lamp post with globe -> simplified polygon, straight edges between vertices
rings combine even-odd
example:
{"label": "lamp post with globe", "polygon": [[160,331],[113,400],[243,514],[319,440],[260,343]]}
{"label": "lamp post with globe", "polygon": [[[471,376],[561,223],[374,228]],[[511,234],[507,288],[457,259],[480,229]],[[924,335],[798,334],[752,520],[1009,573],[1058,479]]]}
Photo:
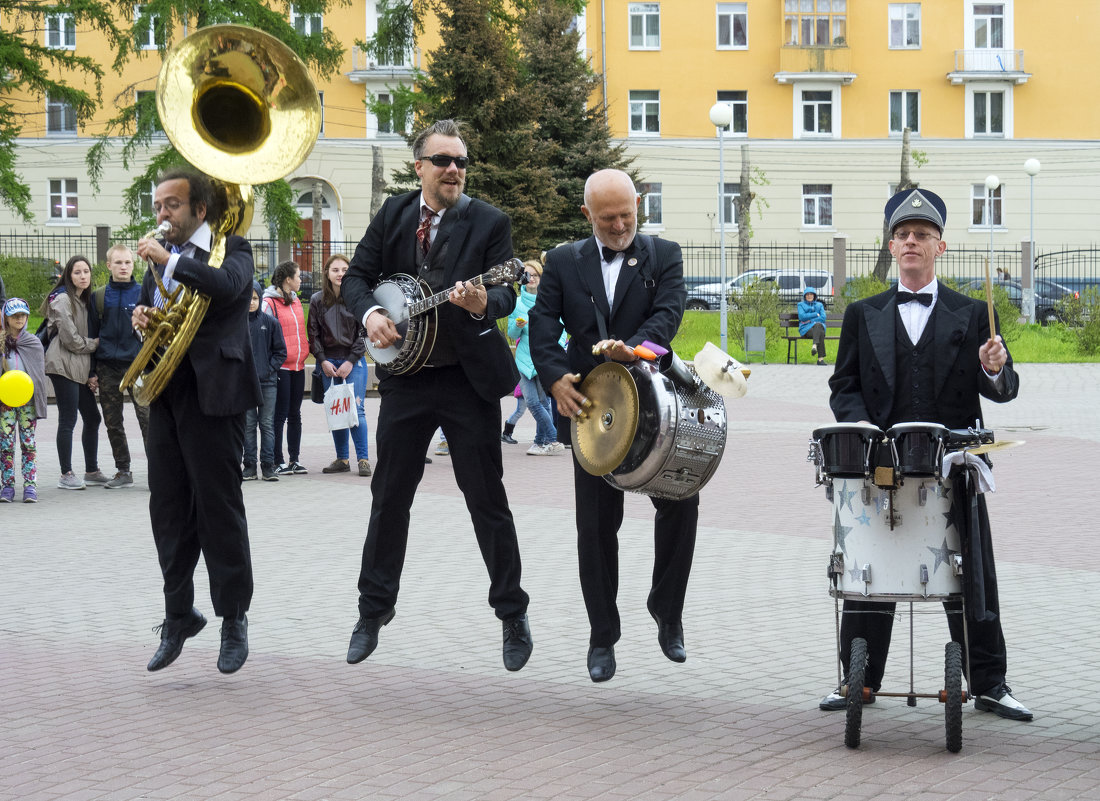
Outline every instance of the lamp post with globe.
{"label": "lamp post with globe", "polygon": [[1040,171],[1040,161],[1035,158],[1028,158],[1024,164],[1024,169],[1029,177],[1029,257],[1023,282],[1023,311],[1029,323],[1035,323],[1035,268],[1034,205],[1034,178]]}
{"label": "lamp post with globe", "polygon": [[727,311],[728,307],[726,259],[724,173],[724,131],[732,121],[732,109],[728,103],[718,102],[709,109],[709,120],[717,127],[719,146],[719,171],[718,204],[720,243],[720,339],[722,352],[727,352]]}

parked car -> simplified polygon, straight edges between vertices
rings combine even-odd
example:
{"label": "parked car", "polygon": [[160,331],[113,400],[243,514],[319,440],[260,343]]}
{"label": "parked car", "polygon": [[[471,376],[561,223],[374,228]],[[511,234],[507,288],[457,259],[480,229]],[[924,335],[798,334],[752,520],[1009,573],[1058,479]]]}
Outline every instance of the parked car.
{"label": "parked car", "polygon": [[[1047,295],[1043,294],[1044,290],[1037,282],[1034,305],[1035,319],[1044,325],[1050,324],[1059,320],[1056,308],[1056,301]],[[1007,294],[1009,299],[1017,308],[1022,310],[1023,300],[1023,289],[1019,281],[1013,280],[994,279],[993,286],[1002,288]],[[985,291],[985,279],[975,279],[961,285],[960,290],[966,293],[976,290]]]}
{"label": "parked car", "polygon": [[[784,304],[795,304],[802,299],[808,286],[812,288],[826,307],[832,306],[833,296],[832,276],[826,271],[816,270],[803,271],[795,270],[773,270],[755,269],[746,271],[726,282],[726,293],[730,308],[736,308],[737,296],[747,287],[759,281],[770,282],[776,285],[779,297]],[[688,288],[687,309],[712,310],[720,308],[722,286],[719,281]]]}
{"label": "parked car", "polygon": [[[687,309],[692,310],[716,310],[720,308],[723,287],[720,281],[688,286]],[[725,293],[728,299],[732,293],[756,280],[761,276],[769,274],[768,271],[758,270],[749,270],[726,280]]]}

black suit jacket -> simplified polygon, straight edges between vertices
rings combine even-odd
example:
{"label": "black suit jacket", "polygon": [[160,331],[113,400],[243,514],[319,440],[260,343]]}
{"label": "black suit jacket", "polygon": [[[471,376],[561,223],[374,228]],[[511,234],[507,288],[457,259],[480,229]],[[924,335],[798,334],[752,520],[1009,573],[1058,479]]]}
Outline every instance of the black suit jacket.
{"label": "black suit jacket", "polygon": [[[592,346],[602,338],[597,314],[603,316],[608,337],[634,346],[648,340],[667,348],[679,329],[686,301],[681,250],[675,242],[636,235],[634,253],[625,259],[616,284],[614,302],[609,310],[602,274],[600,254],[594,237],[558,247],[548,253],[535,304],[530,313],[530,347],[532,359],[539,378],[546,390],[566,373],[580,373],[583,377],[605,359],[592,355]],[[557,344],[564,325],[571,337],[566,352]]]}
{"label": "black suit jacket", "polygon": [[[420,211],[419,207],[420,189],[406,194],[388,198],[370,223],[352,258],[349,270],[342,283],[341,292],[350,311],[360,322],[367,310],[376,305],[372,290],[379,282],[399,273],[416,276],[415,250]],[[487,287],[488,304],[484,320],[477,320],[460,308],[440,323],[437,336],[451,338],[464,374],[482,399],[494,402],[513,391],[519,378],[508,344],[494,321],[510,314],[515,304],[515,292],[511,284]],[[489,204],[463,195],[458,205],[446,212],[432,246],[431,258],[443,257],[444,284],[452,287],[456,281],[474,278],[512,257],[511,224],[507,215]],[[380,380],[388,380],[391,376],[380,368]]]}
{"label": "black suit jacket", "polygon": [[[829,382],[831,390],[830,405],[838,422],[867,421],[885,430],[900,421],[893,416],[896,374],[896,327],[899,323],[894,288],[876,296],[852,303],[846,310],[838,346],[836,368]],[[979,363],[978,350],[989,338],[988,311],[985,303],[952,290],[941,283],[932,315],[934,323],[934,395],[941,420],[935,421],[950,428],[965,428],[982,419],[980,396],[1001,403],[1016,398],[1020,380],[1012,367],[1011,354],[996,385],[986,374]]]}
{"label": "black suit jacket", "polygon": [[[242,413],[261,404],[262,398],[253,359],[248,324],[248,315],[252,292],[254,264],[250,244],[240,236],[228,236],[226,240],[226,254],[219,269],[208,266],[209,253],[198,249],[194,258],[181,256],[172,277],[194,291],[210,296],[210,304],[185,357],[190,360],[196,376],[199,407],[204,414],[211,416],[228,416]],[[144,275],[140,303],[152,306],[156,286],[151,268]]]}

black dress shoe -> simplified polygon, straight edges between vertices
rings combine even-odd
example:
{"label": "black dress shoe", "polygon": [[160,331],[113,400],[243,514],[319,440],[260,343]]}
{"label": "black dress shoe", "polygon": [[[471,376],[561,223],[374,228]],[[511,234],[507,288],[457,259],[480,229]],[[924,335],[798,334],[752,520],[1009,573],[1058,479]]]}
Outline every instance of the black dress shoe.
{"label": "black dress shoe", "polygon": [[523,614],[502,621],[503,627],[503,659],[506,669],[510,671],[517,671],[523,668],[527,662],[533,650],[533,642],[530,631],[527,616]]}
{"label": "black dress shoe", "polygon": [[651,614],[658,626],[658,642],[665,656],[672,661],[682,663],[686,661],[686,652],[682,624],[678,622],[674,623],[667,623],[651,612]]}
{"label": "black dress shoe", "polygon": [[372,618],[360,617],[353,631],[347,655],[347,663],[356,664],[366,659],[375,649],[378,643],[378,635],[380,628],[392,620],[396,612],[392,609],[380,617]]}
{"label": "black dress shoe", "polygon": [[1002,717],[1013,720],[1026,721],[1034,720],[1031,711],[1013,697],[1011,688],[1002,682],[998,687],[977,696],[975,700],[975,709],[993,712]]}
{"label": "black dress shoe", "polygon": [[605,647],[591,646],[588,653],[588,668],[592,681],[597,683],[608,681],[615,675],[616,665],[613,646]]}
{"label": "black dress shoe", "polygon": [[199,633],[206,625],[206,619],[197,609],[193,608],[188,616],[178,619],[170,619],[166,618],[159,628],[161,636],[161,642],[157,651],[146,667],[150,671],[156,671],[168,666],[180,655],[185,640]]}
{"label": "black dress shoe", "polygon": [[[842,685],[831,693],[823,698],[819,703],[819,709],[826,711],[838,711],[847,709],[847,701],[846,688]],[[876,700],[875,694],[872,690],[863,700],[863,706],[874,704]]]}
{"label": "black dress shoe", "polygon": [[247,626],[247,618],[243,614],[238,618],[224,617],[221,632],[221,646],[217,666],[220,672],[227,674],[234,673],[242,667],[248,655]]}

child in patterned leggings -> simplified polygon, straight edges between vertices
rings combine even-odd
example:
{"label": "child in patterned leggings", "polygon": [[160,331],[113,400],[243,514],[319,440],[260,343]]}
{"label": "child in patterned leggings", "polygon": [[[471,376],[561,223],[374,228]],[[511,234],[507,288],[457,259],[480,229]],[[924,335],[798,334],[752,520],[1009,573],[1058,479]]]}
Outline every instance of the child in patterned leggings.
{"label": "child in patterned leggings", "polygon": [[29,317],[29,307],[25,300],[13,297],[3,306],[3,335],[0,347],[0,371],[21,370],[30,376],[34,385],[33,397],[25,404],[18,407],[10,407],[0,402],[0,497],[0,502],[11,503],[15,497],[15,478],[14,469],[16,442],[18,441],[22,456],[23,502],[37,503],[35,430],[37,419],[45,417],[46,405],[44,352],[40,340],[26,330]]}

